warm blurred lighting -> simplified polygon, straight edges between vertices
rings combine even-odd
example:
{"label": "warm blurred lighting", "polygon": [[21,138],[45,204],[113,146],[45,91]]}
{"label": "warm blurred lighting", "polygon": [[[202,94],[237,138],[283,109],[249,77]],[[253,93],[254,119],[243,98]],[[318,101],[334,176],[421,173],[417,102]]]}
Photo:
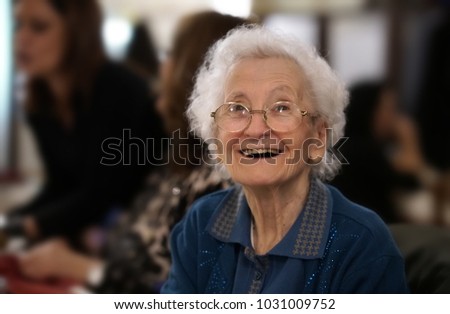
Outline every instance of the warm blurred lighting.
{"label": "warm blurred lighting", "polygon": [[118,17],[107,17],[104,23],[102,33],[106,49],[109,55],[114,59],[118,59],[122,58],[128,45],[131,40],[132,36],[132,27],[130,23],[126,20]]}
{"label": "warm blurred lighting", "polygon": [[247,17],[250,15],[251,11],[252,4],[252,0],[212,0],[212,5],[215,10],[223,14],[229,14],[235,16],[243,17]]}
{"label": "warm blurred lighting", "polygon": [[330,20],[329,49],[329,55],[332,66],[336,70],[340,77],[346,81],[349,86],[359,81],[370,80],[382,80],[386,75],[387,28],[387,22],[386,17],[382,14],[374,13],[372,14],[368,13],[364,14],[360,14],[351,16],[338,16],[334,17]]}
{"label": "warm blurred lighting", "polygon": [[11,20],[11,5],[10,1],[0,1],[0,42],[4,45],[0,51],[0,129],[0,173],[7,169],[8,163],[8,157],[10,117],[11,94],[12,82],[12,58],[11,53],[12,49],[11,44],[12,25]]}
{"label": "warm blurred lighting", "polygon": [[347,12],[360,9],[368,0],[295,0],[255,0],[253,7],[254,13],[259,14],[270,14],[276,12],[281,13],[318,13]]}
{"label": "warm blurred lighting", "polygon": [[317,20],[314,16],[310,15],[279,14],[272,14],[265,19],[264,24],[268,27],[275,30],[275,31],[279,30],[286,34],[290,34],[296,37],[302,42],[307,44],[311,46],[318,46],[319,26]]}

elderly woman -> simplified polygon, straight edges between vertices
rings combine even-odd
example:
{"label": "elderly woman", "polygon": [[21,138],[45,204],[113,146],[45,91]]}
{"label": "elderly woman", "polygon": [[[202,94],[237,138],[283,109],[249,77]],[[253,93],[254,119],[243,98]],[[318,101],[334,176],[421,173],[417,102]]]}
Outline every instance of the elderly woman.
{"label": "elderly woman", "polygon": [[321,182],[331,178],[339,168],[336,158],[327,154],[326,143],[341,136],[345,125],[344,110],[347,103],[347,92],[325,61],[314,52],[293,39],[283,37],[264,28],[255,26],[238,28],[211,48],[204,64],[198,74],[188,113],[192,127],[202,138],[212,142],[219,165],[225,168],[238,185],[227,190],[217,192],[196,201],[185,218],[173,229],[171,241],[173,263],[169,279],[163,287],[162,292],[169,293],[398,293],[407,292],[403,260],[385,225],[375,213],[350,201],[334,188]]}

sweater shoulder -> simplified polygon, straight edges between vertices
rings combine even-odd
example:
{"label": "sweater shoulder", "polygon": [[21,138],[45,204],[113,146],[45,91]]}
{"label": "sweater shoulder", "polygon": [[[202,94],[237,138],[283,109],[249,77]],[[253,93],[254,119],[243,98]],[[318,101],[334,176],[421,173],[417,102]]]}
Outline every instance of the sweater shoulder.
{"label": "sweater shoulder", "polygon": [[357,235],[363,239],[367,240],[376,245],[381,244],[385,245],[389,243],[393,248],[396,247],[390,232],[384,221],[372,210],[353,202],[345,197],[340,191],[333,187],[328,186],[330,191],[333,202],[332,215],[332,224],[342,232]]}

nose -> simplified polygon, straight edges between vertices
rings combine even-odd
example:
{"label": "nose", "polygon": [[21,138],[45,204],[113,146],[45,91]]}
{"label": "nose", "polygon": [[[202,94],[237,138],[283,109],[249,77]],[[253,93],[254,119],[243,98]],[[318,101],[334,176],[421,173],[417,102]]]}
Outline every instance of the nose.
{"label": "nose", "polygon": [[245,130],[246,135],[251,137],[258,138],[269,131],[270,129],[266,122],[264,118],[264,111],[260,110],[253,110],[252,113],[252,117],[250,122],[248,126]]}

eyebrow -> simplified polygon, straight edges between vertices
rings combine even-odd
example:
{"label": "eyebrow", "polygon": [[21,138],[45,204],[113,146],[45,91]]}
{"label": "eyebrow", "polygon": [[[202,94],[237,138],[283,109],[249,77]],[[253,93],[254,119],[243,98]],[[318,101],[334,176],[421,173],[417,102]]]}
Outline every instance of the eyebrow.
{"label": "eyebrow", "polygon": [[246,98],[245,94],[242,92],[235,92],[231,93],[224,98],[228,99],[232,98],[231,99],[243,97]]}
{"label": "eyebrow", "polygon": [[[278,86],[269,91],[269,95],[275,94],[275,93],[279,92],[283,92],[287,91],[292,93],[295,95],[294,96],[298,97],[298,93],[294,89],[287,85],[282,85]],[[246,94],[242,92],[238,91],[237,92],[233,92],[226,96],[226,99],[241,98],[239,97],[247,98]]]}

